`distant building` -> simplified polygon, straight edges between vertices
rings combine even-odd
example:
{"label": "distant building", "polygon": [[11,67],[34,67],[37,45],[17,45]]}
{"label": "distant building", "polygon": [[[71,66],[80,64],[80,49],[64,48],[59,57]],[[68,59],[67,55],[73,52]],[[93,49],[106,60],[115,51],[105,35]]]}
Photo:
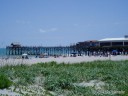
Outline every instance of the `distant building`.
{"label": "distant building", "polygon": [[114,46],[128,46],[128,36],[123,37],[125,38],[107,38],[99,40],[99,44],[101,45],[98,45],[102,47],[107,46],[111,47]]}
{"label": "distant building", "polygon": [[10,44],[12,45],[10,46],[15,47],[21,47],[21,44],[17,42],[14,42]]}
{"label": "distant building", "polygon": [[91,40],[82,42],[78,42],[76,45],[76,46],[81,47],[86,47],[84,48],[91,47],[112,47],[116,46],[114,47],[118,46],[122,47],[120,46],[128,46],[128,35],[126,35],[122,38],[107,38],[99,40]]}
{"label": "distant building", "polygon": [[128,52],[128,35],[126,35],[122,38],[107,38],[99,40],[91,40],[82,42],[78,42],[76,45],[77,50],[82,51],[103,51],[107,52],[107,51],[111,52],[113,50],[117,50],[121,52]]}
{"label": "distant building", "polygon": [[79,41],[76,45],[77,50],[84,50],[90,47],[94,47],[99,46],[99,42],[96,40],[87,40],[89,41],[80,42]]}

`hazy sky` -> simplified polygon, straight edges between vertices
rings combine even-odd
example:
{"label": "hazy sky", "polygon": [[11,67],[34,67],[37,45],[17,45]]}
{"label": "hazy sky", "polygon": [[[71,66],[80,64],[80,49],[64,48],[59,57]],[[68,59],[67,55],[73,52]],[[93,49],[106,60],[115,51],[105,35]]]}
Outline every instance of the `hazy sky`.
{"label": "hazy sky", "polygon": [[0,47],[2,47],[8,45],[13,42],[18,42],[22,44],[23,45],[40,45],[44,46],[65,45],[69,45],[77,42],[89,40],[97,40],[109,37],[122,37],[127,34],[128,34],[128,0],[0,0]]}

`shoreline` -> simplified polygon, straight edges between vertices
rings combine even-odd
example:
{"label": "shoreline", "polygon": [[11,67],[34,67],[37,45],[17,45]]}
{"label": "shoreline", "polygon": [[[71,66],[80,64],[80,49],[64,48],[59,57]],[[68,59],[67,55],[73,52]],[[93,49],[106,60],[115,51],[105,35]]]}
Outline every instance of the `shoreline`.
{"label": "shoreline", "polygon": [[128,60],[128,56],[126,55],[122,55],[114,56],[112,55],[108,57],[93,56],[84,56],[70,57],[61,57],[53,58],[55,57],[41,58],[32,58],[34,57],[27,59],[18,59],[14,58],[16,59],[12,58],[6,58],[8,59],[4,58],[6,59],[1,58],[0,61],[0,66],[11,65],[16,65],[25,64],[30,65],[38,63],[42,63],[56,61],[54,62],[61,63],[71,63],[69,64],[75,63],[86,62],[90,62],[100,60],[102,61],[105,60],[119,61],[122,60]]}

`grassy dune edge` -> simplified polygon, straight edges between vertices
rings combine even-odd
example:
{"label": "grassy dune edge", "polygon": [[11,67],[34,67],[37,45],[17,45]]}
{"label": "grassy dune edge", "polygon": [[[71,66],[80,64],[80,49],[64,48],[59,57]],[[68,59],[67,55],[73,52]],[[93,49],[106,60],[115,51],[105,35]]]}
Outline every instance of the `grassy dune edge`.
{"label": "grassy dune edge", "polygon": [[[54,96],[58,95],[65,96],[107,96],[128,96],[128,60],[124,61],[101,61],[85,62],[69,64],[61,63],[59,64],[55,62],[42,63],[34,64],[30,66],[22,64],[20,65],[12,66],[14,65],[9,66],[5,66],[0,68],[0,76],[4,76],[3,77],[2,81],[0,78],[0,94],[3,95],[8,94],[9,96],[9,92],[11,92],[20,96],[25,95],[35,95]],[[4,87],[1,87],[3,83],[2,84],[3,80],[7,82],[8,85]],[[3,88],[5,91],[5,87],[7,92],[3,93]]]}

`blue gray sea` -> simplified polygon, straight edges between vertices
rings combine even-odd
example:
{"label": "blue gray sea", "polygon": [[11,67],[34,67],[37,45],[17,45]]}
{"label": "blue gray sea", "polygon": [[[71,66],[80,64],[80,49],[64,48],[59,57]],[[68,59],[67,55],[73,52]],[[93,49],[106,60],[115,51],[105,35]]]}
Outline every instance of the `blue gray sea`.
{"label": "blue gray sea", "polygon": [[6,56],[6,48],[0,48],[0,58],[2,56]]}

